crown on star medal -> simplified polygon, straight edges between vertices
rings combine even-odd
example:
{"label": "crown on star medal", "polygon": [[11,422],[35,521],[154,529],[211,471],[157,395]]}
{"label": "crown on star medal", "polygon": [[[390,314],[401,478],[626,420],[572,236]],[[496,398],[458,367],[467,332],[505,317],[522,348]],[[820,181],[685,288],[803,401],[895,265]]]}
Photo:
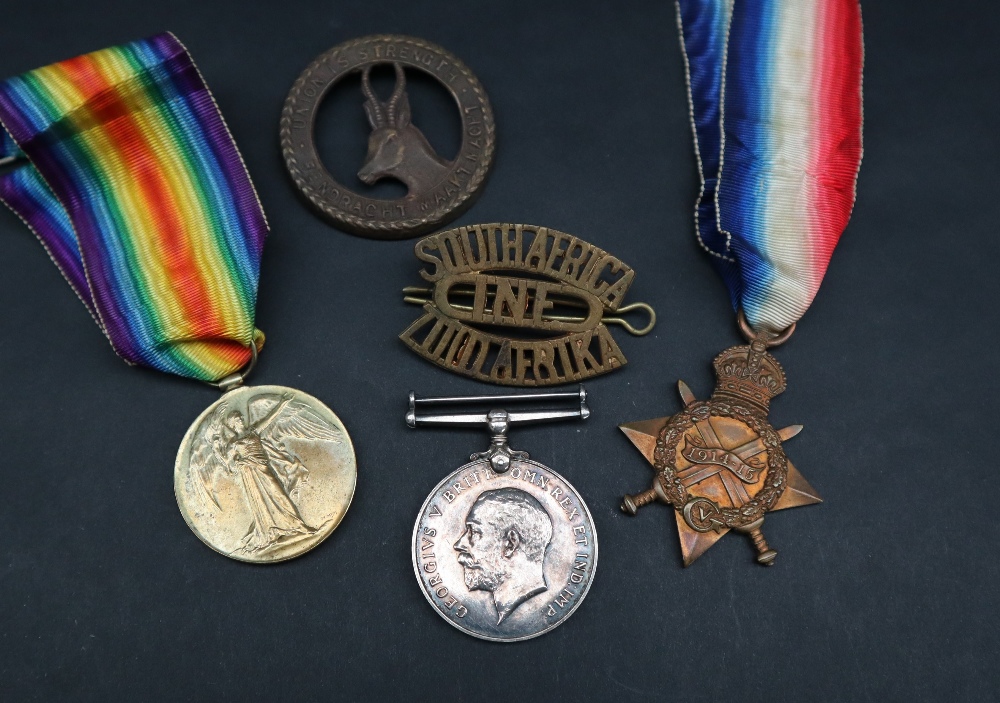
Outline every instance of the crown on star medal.
{"label": "crown on star medal", "polygon": [[[654,467],[653,487],[636,495],[625,495],[621,509],[634,516],[638,509],[653,502],[663,502],[674,507],[684,565],[688,566],[732,528],[748,535],[754,544],[759,564],[772,565],[777,553],[768,546],[760,530],[766,512],[821,502],[820,497],[785,456],[781,445],[802,430],[800,424],[774,430],[766,419],[771,400],[786,389],[785,373],[778,361],[767,352],[768,340],[757,336],[750,344],[728,348],[717,356],[713,363],[718,382],[709,401],[698,401],[683,380],[677,384],[684,408],[678,415],[624,424],[619,427]],[[722,482],[714,492],[709,484],[707,493],[698,485],[704,481]],[[678,452],[689,465],[678,466],[674,452]],[[776,457],[760,464],[760,457]]]}
{"label": "crown on star medal", "polygon": [[717,378],[716,388],[711,399],[733,399],[746,401],[765,413],[769,410],[770,401],[786,389],[785,375],[781,366],[773,356],[766,352],[762,344],[752,344],[728,348],[716,357],[713,364]]}

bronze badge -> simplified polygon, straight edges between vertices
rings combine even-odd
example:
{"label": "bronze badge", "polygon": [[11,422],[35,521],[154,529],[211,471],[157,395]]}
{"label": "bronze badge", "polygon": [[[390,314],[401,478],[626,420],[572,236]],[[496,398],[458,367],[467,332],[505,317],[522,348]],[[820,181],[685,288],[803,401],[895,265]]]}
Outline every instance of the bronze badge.
{"label": "bronze badge", "polygon": [[[655,325],[654,309],[643,303],[621,304],[634,278],[633,270],[616,257],[574,236],[543,227],[515,224],[486,224],[457,228],[423,238],[415,246],[415,256],[427,265],[419,274],[434,288],[404,288],[404,301],[423,305],[424,313],[399,336],[414,352],[450,371],[492,383],[523,386],[544,386],[578,381],[622,367],[627,361],[606,325],[618,324],[637,336],[647,334]],[[649,314],[649,324],[638,330],[620,315],[640,308]],[[506,335],[513,330],[525,335],[517,339]]]}
{"label": "bronze badge", "polygon": [[[403,239],[426,233],[457,217],[472,204],[482,187],[492,163],[495,146],[495,128],[491,107],[479,81],[459,59],[440,47],[420,39],[397,35],[373,35],[349,41],[330,49],[309,65],[292,87],[282,113],[280,129],[282,152],[288,169],[297,187],[313,206],[337,226],[355,234],[376,239]],[[358,71],[362,73],[362,92],[358,110],[364,110],[372,130],[366,159],[357,174],[364,183],[373,184],[383,178],[393,178],[407,185],[408,193],[404,198],[389,200],[367,197],[336,181],[322,164],[314,140],[314,125],[319,106],[327,92],[348,74]],[[462,120],[462,143],[454,162],[437,155],[414,121],[406,91],[406,69],[419,70],[437,79],[453,96]],[[381,101],[370,86],[371,67],[387,63],[393,67],[397,81],[390,99]]]}
{"label": "bronze badge", "polygon": [[637,495],[625,495],[621,509],[634,516],[639,508],[658,499],[674,507],[684,564],[688,566],[732,528],[749,535],[757,551],[760,564],[772,565],[777,553],[768,546],[760,529],[766,512],[821,502],[816,492],[785,456],[782,443],[801,432],[801,424],[775,430],[766,419],[771,399],[786,389],[784,370],[766,348],[785,340],[754,336],[750,345],[728,348],[714,360],[717,383],[710,401],[698,401],[683,380],[677,383],[685,408],[675,416],[620,425],[623,432],[653,465],[656,472],[651,488]]}

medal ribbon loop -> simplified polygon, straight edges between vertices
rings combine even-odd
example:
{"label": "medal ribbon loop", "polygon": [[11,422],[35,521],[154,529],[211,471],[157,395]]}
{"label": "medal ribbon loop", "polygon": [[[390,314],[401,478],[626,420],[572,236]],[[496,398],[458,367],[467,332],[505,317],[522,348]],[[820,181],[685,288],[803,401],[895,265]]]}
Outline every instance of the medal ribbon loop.
{"label": "medal ribbon loop", "polygon": [[264,336],[253,327],[260,262],[268,222],[238,150],[214,100],[186,48],[169,32],[47,66],[0,83],[0,157],[24,159],[23,165],[0,177],[0,199],[31,228],[124,361],[208,382],[225,377],[250,362],[252,341],[261,346]]}
{"label": "medal ribbon loop", "polygon": [[862,90],[863,41],[860,8],[857,0],[679,0],[677,4],[682,47],[687,67],[691,115],[702,186],[695,212],[697,236],[729,288],[734,307],[742,309],[753,329],[775,333],[787,329],[802,316],[815,297],[835,247],[851,215],[862,151]]}

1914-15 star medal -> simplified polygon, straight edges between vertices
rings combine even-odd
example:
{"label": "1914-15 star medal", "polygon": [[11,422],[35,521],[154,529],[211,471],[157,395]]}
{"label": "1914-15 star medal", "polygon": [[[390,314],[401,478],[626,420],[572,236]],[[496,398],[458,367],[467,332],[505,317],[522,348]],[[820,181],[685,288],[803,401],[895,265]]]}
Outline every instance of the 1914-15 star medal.
{"label": "1914-15 star medal", "polygon": [[786,388],[784,372],[775,358],[766,351],[769,341],[759,336],[747,346],[731,347],[713,361],[718,381],[710,400],[698,401],[683,380],[678,383],[684,410],[673,416],[625,424],[619,427],[654,467],[656,474],[651,488],[639,494],[624,496],[622,510],[633,516],[640,507],[659,500],[674,507],[684,565],[690,565],[732,528],[749,535],[758,553],[757,561],[772,566],[777,553],[767,545],[760,528],[766,512],[821,502],[818,494],[784,455],[783,443],[801,432],[801,424],[775,430],[766,419],[770,400]]}

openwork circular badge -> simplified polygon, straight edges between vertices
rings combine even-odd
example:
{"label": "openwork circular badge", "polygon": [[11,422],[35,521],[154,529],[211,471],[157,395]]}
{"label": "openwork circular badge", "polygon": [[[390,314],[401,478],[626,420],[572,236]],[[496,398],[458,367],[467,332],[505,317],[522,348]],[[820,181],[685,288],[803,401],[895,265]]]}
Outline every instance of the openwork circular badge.
{"label": "openwork circular badge", "polygon": [[[574,236],[545,227],[493,223],[456,228],[425,237],[415,244],[415,256],[426,265],[419,273],[433,288],[409,287],[404,289],[404,302],[423,305],[424,313],[399,336],[412,351],[448,370],[484,381],[503,385],[542,386],[576,382],[623,367],[627,360],[607,327],[617,324],[636,336],[651,332],[656,320],[654,310],[644,303],[622,304],[634,277],[634,271],[617,257]],[[622,316],[634,310],[644,310],[650,319],[644,327],[636,328]]]}
{"label": "openwork circular badge", "polygon": [[[480,192],[492,164],[495,147],[495,127],[491,107],[481,84],[465,64],[445,49],[420,39],[398,35],[371,35],[346,42],[327,51],[310,64],[294,84],[285,102],[280,125],[281,146],[286,165],[297,187],[310,203],[335,225],[360,236],[386,240],[403,239],[426,233],[454,219],[471,205]],[[358,110],[364,110],[371,128],[367,156],[357,175],[369,185],[390,177],[406,185],[407,196],[391,200],[368,197],[337,181],[322,164],[314,138],[315,119],[324,96],[340,81],[354,72],[361,72],[361,91]],[[461,146],[454,161],[438,155],[418,127],[419,117],[412,115],[406,88],[406,71],[420,71],[436,79],[450,93],[459,112],[462,126]],[[392,94],[383,102],[371,87],[371,68],[384,64],[394,68],[395,84]]]}

